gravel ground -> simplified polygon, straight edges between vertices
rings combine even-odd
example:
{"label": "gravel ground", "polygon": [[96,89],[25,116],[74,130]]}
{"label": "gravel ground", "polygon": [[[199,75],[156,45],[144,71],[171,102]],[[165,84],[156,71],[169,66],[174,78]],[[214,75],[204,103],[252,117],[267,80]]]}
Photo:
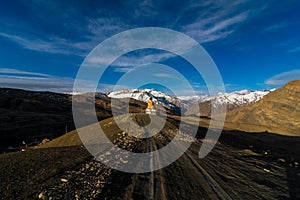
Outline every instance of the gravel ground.
{"label": "gravel ground", "polygon": [[0,155],[0,199],[34,199],[38,197],[38,194],[46,188],[50,188],[60,183],[61,179],[67,170],[71,170],[92,159],[90,155],[85,148],[79,147],[47,148],[49,149],[36,149],[20,152],[9,153]]}
{"label": "gravel ground", "polygon": [[[204,159],[198,159],[198,152],[201,145],[202,137],[206,130],[201,128],[197,138],[186,153],[180,157],[177,161],[162,169],[149,173],[132,174],[114,170],[95,160],[83,146],[34,149],[23,152],[8,153],[0,155],[0,199],[105,199],[224,199],[300,199],[300,179],[299,160],[300,156],[299,149],[300,139],[295,137],[285,137],[267,133],[255,134],[236,131],[224,131],[220,140],[212,152]],[[167,123],[165,129],[148,141],[144,139],[137,139],[119,130],[113,122],[106,120],[102,127],[107,130],[109,137],[117,146],[130,151],[139,152],[152,151],[165,146],[174,135],[174,126]],[[147,119],[141,118],[140,123],[147,123]],[[189,130],[188,124],[184,129]],[[190,138],[180,138],[185,140]]]}

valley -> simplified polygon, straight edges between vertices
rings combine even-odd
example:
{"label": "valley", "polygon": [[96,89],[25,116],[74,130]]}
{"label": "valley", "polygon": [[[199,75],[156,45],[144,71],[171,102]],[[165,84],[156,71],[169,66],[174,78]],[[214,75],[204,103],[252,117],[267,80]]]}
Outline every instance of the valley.
{"label": "valley", "polygon": [[[116,154],[106,150],[99,151],[96,158],[84,146],[74,126],[72,111],[72,95],[44,92],[38,92],[10,89],[1,89],[0,105],[2,110],[1,119],[1,144],[5,152],[9,146],[18,147],[11,150],[18,152],[0,154],[0,199],[189,199],[300,199],[300,170],[299,166],[300,156],[300,140],[298,119],[299,115],[299,81],[294,81],[277,90],[265,93],[261,96],[255,96],[253,92],[246,91],[227,94],[212,98],[211,102],[223,102],[234,94],[237,103],[242,99],[245,104],[229,109],[220,138],[212,151],[203,160],[197,156],[212,120],[218,120],[218,115],[213,116],[209,115],[211,103],[207,104],[193,98],[192,102],[175,98],[153,90],[136,91],[133,99],[122,91],[114,95],[99,93],[95,94],[96,117],[107,138],[119,149]],[[144,163],[130,163],[126,158],[128,152],[142,153],[159,151],[176,137],[179,125],[183,134],[178,140],[178,145],[191,141],[191,145],[176,161],[161,169],[145,173],[131,173],[119,171],[108,165],[107,158],[114,155],[123,159],[119,160],[139,169]],[[150,97],[154,98],[156,104],[163,106],[166,114],[157,113],[156,117],[161,120],[166,116],[166,121],[162,129],[150,138],[143,138],[139,136],[149,134],[144,127],[151,122],[150,116],[144,113],[146,101]],[[202,108],[207,108],[207,114],[201,115],[196,112],[181,116],[177,107],[182,102],[191,107],[196,103]],[[131,120],[145,131],[137,130],[133,127],[128,127],[128,133],[121,129],[117,123],[125,124]],[[23,139],[32,143],[24,152],[18,151]],[[115,98],[117,116],[112,117],[111,108],[111,98]],[[159,163],[167,157],[157,157],[145,165],[152,166],[154,162]],[[96,124],[86,124],[81,127],[91,133]],[[32,142],[41,140],[50,137],[50,142],[38,145]],[[90,101],[88,94],[79,94],[82,102]],[[130,115],[122,115],[126,105],[128,101]],[[191,139],[190,130],[197,130],[196,137]],[[92,139],[92,145],[107,145]],[[91,114],[82,109],[82,114],[87,116]],[[227,103],[218,106],[228,106],[233,104]],[[119,166],[120,162],[115,162],[113,166]]]}

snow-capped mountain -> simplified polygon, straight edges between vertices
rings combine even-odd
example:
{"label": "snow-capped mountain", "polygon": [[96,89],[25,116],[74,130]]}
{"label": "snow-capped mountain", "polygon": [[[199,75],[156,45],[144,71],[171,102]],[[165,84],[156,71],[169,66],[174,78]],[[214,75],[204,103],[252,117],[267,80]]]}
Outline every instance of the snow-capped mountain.
{"label": "snow-capped mountain", "polygon": [[225,105],[227,109],[228,110],[232,110],[236,108],[256,102],[262,99],[262,98],[273,90],[254,91],[248,90],[240,90],[242,91],[238,91],[229,93],[220,93],[216,95],[212,96],[201,96],[198,101],[198,102],[200,109],[200,113],[196,108],[195,110],[196,106],[191,106],[185,113],[185,115],[210,116],[211,110],[211,106],[217,110],[224,110],[222,109]]}
{"label": "snow-capped mountain", "polygon": [[201,102],[214,100],[213,101],[215,106],[219,105],[220,104],[231,104],[242,105],[251,103],[256,102],[263,98],[263,96],[264,96],[270,92],[270,90],[258,91],[244,90],[240,90],[242,91],[238,91],[230,93],[224,93],[218,94],[214,96],[205,96],[199,100],[201,101]]}
{"label": "snow-capped mountain", "polygon": [[[250,104],[251,103],[256,102],[263,98],[267,94],[274,90],[254,91],[248,90],[244,90],[228,93],[220,93],[216,95],[212,96],[205,95],[199,96],[183,96],[175,97],[153,89],[128,89],[126,90],[115,91],[108,94],[108,97],[115,98],[132,98],[141,101],[146,102],[152,97],[154,102],[162,105],[171,109],[175,111],[180,111],[181,106],[186,115],[193,115],[210,116],[211,106],[211,102],[213,102],[213,107],[217,109],[227,105],[227,110],[231,110],[235,108]],[[201,114],[196,110],[194,104],[197,103],[200,105]]]}
{"label": "snow-capped mountain", "polygon": [[175,111],[179,111],[180,107],[180,101],[181,100],[176,97],[171,96],[159,91],[152,89],[124,89],[126,90],[115,91],[108,94],[108,97],[115,98],[132,98],[141,101],[146,102],[151,98],[153,99],[154,103],[160,104]]}

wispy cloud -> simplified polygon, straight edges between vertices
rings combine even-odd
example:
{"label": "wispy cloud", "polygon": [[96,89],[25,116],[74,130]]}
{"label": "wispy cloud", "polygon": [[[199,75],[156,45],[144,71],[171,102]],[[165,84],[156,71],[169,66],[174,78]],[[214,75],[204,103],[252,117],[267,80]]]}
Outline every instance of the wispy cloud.
{"label": "wispy cloud", "polygon": [[180,78],[175,76],[175,75],[163,73],[155,73],[157,74],[153,74],[153,76],[161,78],[169,78],[181,80]]}
{"label": "wispy cloud", "polygon": [[3,87],[14,88],[18,88],[32,90],[37,90],[39,91],[44,90],[58,92],[71,92],[73,87],[73,79],[69,78],[50,76],[52,75],[30,72],[24,71],[4,68],[0,68],[0,86]]}
{"label": "wispy cloud", "polygon": [[126,73],[131,71],[132,69],[133,71],[133,67],[129,67],[115,66],[114,68],[114,72],[122,73]]}
{"label": "wispy cloud", "polygon": [[265,84],[269,85],[278,86],[283,85],[287,83],[292,80],[299,80],[300,78],[300,70],[291,70],[293,71],[289,71],[278,74],[272,77],[265,81]]}
{"label": "wispy cloud", "polygon": [[248,12],[243,12],[239,14],[234,16],[222,19],[223,15],[211,17],[209,18],[198,19],[199,21],[193,23],[188,25],[183,28],[189,36],[190,35],[196,37],[200,43],[211,42],[225,37],[230,34],[234,32],[234,29],[230,29],[233,25],[237,24],[246,20],[248,15]]}
{"label": "wispy cloud", "polygon": [[[158,26],[178,30],[188,34],[202,42],[209,42],[221,39],[234,32],[233,26],[246,20],[248,16],[248,12],[238,7],[244,3],[244,1],[229,1],[225,3],[221,1],[208,1],[204,4],[197,1],[192,1],[188,3],[180,2],[180,6],[176,7],[176,12],[172,12],[166,8],[168,7],[168,2],[162,1],[145,0],[137,4],[134,0],[122,4],[128,11],[124,13],[127,18],[122,17],[118,11],[119,7],[114,10],[101,4],[101,11],[97,14],[89,14],[81,18],[78,18],[83,12],[80,7],[71,7],[64,11],[64,15],[55,16],[56,21],[61,22],[56,26],[62,28],[60,36],[57,32],[48,31],[43,34],[32,34],[40,30],[35,23],[28,22],[32,31],[24,34],[24,23],[14,27],[6,25],[4,29],[0,32],[0,36],[12,41],[27,49],[35,51],[55,54],[74,55],[84,56],[98,44],[108,37],[126,30],[143,26]],[[61,6],[57,2],[45,3],[34,1],[27,6],[36,13],[34,17],[41,23],[52,23],[48,16],[39,14],[38,9],[43,9],[45,13],[51,13],[56,10],[60,10]],[[186,20],[187,16],[191,13],[198,13],[194,20]],[[68,33],[69,38],[63,37],[64,32]],[[233,8],[240,11],[236,14]],[[211,13],[216,13],[212,18]],[[174,2],[169,3],[171,7]],[[135,13],[132,15],[128,14],[131,12]],[[15,20],[12,24],[17,24]],[[73,33],[69,33],[71,29]]]}
{"label": "wispy cloud", "polygon": [[71,54],[78,55],[82,55],[86,52],[87,48],[84,44],[81,43],[71,42],[65,39],[55,37],[51,38],[47,41],[42,39],[30,39],[23,36],[19,36],[17,35],[0,32],[0,36],[1,36],[22,46],[23,48],[35,51],[56,54],[65,54],[69,55]]}
{"label": "wispy cloud", "polygon": [[[217,1],[209,0],[204,3],[197,1],[192,1],[186,8],[185,14],[188,15],[190,13],[196,12],[197,14],[194,18],[194,20],[190,20],[189,23],[181,23],[182,28],[180,30],[189,35],[197,39],[198,42],[203,43],[212,42],[217,41],[230,35],[238,29],[239,25],[260,13],[256,10],[259,10],[262,5],[253,7],[249,1],[245,1],[239,0],[234,1],[230,0],[226,1]],[[183,19],[185,15],[182,16]]]}
{"label": "wispy cloud", "polygon": [[[157,50],[149,49],[146,49],[142,50],[138,50],[121,56],[115,60],[111,63],[110,63],[113,58],[114,53],[111,54],[107,51],[100,54],[90,55],[88,62],[88,65],[91,66],[108,65],[109,64],[113,67],[115,72],[127,72],[133,68],[139,66],[151,63],[156,63],[164,61],[172,57],[175,57],[176,55],[169,52],[164,52]],[[126,44],[122,44],[122,46],[115,45],[115,50],[118,51],[118,48],[125,49],[129,49],[132,44],[131,45],[128,41]],[[138,41],[144,44],[142,45],[148,46],[146,45],[152,46],[149,43],[153,41],[154,44],[157,41],[152,40],[147,40],[149,41]],[[181,45],[179,41],[177,41],[178,47],[184,47],[184,45],[189,45],[187,44],[182,44]],[[184,52],[188,50],[187,48],[182,48],[182,52]],[[157,43],[158,47],[162,46],[161,44]],[[114,49],[112,46],[112,51],[114,51]]]}
{"label": "wispy cloud", "polygon": [[292,53],[300,51],[300,46],[297,47],[289,50],[288,53]]}
{"label": "wispy cloud", "polygon": [[[41,73],[31,72],[13,69],[5,68],[0,68],[0,87],[15,88],[37,91],[50,91],[62,93],[69,93],[73,91],[73,85],[75,80],[73,78],[65,77],[59,77]],[[124,89],[128,88],[127,86],[110,84],[99,83],[96,91],[105,92],[109,92],[115,89]],[[94,84],[87,80],[81,80],[82,85],[84,85],[84,88],[82,88],[82,91],[92,91]]]}
{"label": "wispy cloud", "polygon": [[143,54],[143,53],[136,56],[124,56],[112,63],[115,69],[114,71],[117,72],[127,72],[131,70],[133,69],[131,68],[138,66],[151,63],[156,63],[161,62],[165,60],[175,56],[174,54],[168,53],[149,53]]}
{"label": "wispy cloud", "polygon": [[112,59],[110,54],[98,56],[100,55],[96,55],[93,57],[91,56],[88,61],[89,61],[89,66],[93,66],[106,65],[111,64],[109,65],[114,68],[113,69],[114,72],[119,72],[123,73],[124,72],[128,72],[134,68],[135,67],[140,66],[145,64],[161,62],[165,60],[174,56],[176,56],[170,53],[146,53],[140,52],[136,54],[138,55],[125,55],[120,57],[116,60],[110,64]]}
{"label": "wispy cloud", "polygon": [[274,24],[270,26],[265,28],[264,30],[263,28],[263,32],[270,32],[285,28],[286,26],[287,28],[288,24],[289,23],[283,22],[275,24]]}
{"label": "wispy cloud", "polygon": [[[25,7],[30,11],[32,11],[29,19],[25,17],[24,21],[19,22],[13,18],[9,18],[4,21],[0,21],[0,25],[3,25],[0,36],[15,43],[20,45],[22,48],[45,53],[69,55],[85,56],[97,45],[105,39],[111,36],[119,33],[125,30],[136,27],[132,24],[124,23],[124,19],[120,18],[117,14],[113,14],[115,10],[107,10],[105,4],[101,6],[99,14],[90,13],[86,14],[84,10],[80,7],[80,4],[72,5],[65,10],[61,10],[63,6],[61,2],[55,1],[48,3],[33,0]],[[51,28],[54,22],[56,23],[52,30],[46,27],[46,30],[41,29],[41,24],[48,24]],[[43,13],[57,13],[59,14],[49,17]],[[109,16],[105,16],[107,12],[111,12]],[[91,5],[87,4],[82,7],[89,6]],[[36,20],[31,21],[31,17]],[[10,25],[14,23],[14,27]]]}
{"label": "wispy cloud", "polygon": [[1,75],[5,74],[10,75],[14,74],[21,75],[38,76],[39,78],[39,76],[46,77],[50,77],[50,75],[41,73],[31,72],[30,72],[19,70],[8,68],[0,68],[0,74],[3,74]]}

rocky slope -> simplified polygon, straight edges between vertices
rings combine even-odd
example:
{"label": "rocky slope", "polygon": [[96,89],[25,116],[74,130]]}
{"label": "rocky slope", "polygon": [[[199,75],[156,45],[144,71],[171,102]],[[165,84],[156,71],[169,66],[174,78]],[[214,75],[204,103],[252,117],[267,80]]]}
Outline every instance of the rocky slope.
{"label": "rocky slope", "polygon": [[[31,145],[45,138],[55,138],[63,134],[67,131],[74,130],[75,128],[72,113],[72,96],[68,94],[62,94],[50,92],[41,92],[21,90],[17,89],[1,88],[0,93],[0,152],[12,150],[21,146],[23,140],[27,144]],[[99,120],[112,116],[110,109],[110,99],[106,96],[105,98],[96,98],[96,109]],[[8,149],[7,147],[12,147]]]}
{"label": "rocky slope", "polygon": [[[63,134],[67,131],[75,130],[72,113],[72,95],[68,94],[62,94],[50,92],[45,92],[29,91],[17,89],[4,88],[0,88],[0,152],[17,151],[24,141],[28,144],[33,145],[45,138],[55,138]],[[111,98],[104,94],[99,92],[95,94],[95,100],[96,114],[99,120],[105,119],[111,117]],[[147,103],[134,99],[129,99],[129,111],[132,113],[137,113],[144,112]],[[116,108],[117,112],[124,112],[128,99],[118,99]],[[79,95],[83,102],[90,100],[88,95]],[[177,114],[170,110],[167,109],[167,114]],[[90,115],[85,110],[82,110],[82,115]]]}
{"label": "rocky slope", "polygon": [[241,123],[252,124],[267,125],[277,127],[284,127],[291,128],[296,130],[300,130],[300,80],[296,80],[290,82],[281,88],[274,91],[267,95],[261,100],[257,102],[247,106],[233,110],[227,113],[227,121]]}
{"label": "rocky slope", "polygon": [[17,146],[22,144],[22,140],[28,143],[34,142],[37,139],[48,137],[56,137],[62,134],[66,131],[66,125],[70,131],[75,128],[72,119],[70,95],[60,94],[49,92],[36,92],[14,89],[10,89],[0,88],[0,148],[4,146]]}

